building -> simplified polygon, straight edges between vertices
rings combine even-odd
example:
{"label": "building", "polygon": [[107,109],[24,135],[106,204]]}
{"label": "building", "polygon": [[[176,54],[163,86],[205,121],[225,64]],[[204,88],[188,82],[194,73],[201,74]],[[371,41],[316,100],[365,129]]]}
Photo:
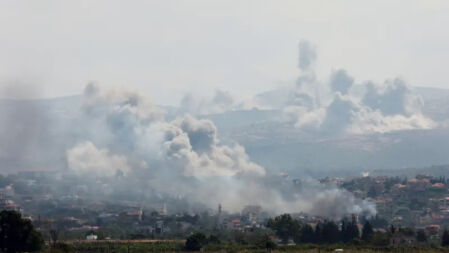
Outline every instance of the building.
{"label": "building", "polygon": [[94,234],[90,234],[86,236],[86,240],[91,241],[97,240],[98,238],[98,236]]}

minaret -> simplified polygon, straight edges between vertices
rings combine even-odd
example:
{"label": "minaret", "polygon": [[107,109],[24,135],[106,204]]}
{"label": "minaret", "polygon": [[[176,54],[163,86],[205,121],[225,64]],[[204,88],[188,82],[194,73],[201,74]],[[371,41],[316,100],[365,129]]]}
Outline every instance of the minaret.
{"label": "minaret", "polygon": [[165,216],[167,215],[167,211],[166,204],[165,201],[162,208],[161,214]]}
{"label": "minaret", "polygon": [[216,228],[221,229],[223,220],[222,213],[222,205],[220,204],[218,204],[218,211],[215,222]]}

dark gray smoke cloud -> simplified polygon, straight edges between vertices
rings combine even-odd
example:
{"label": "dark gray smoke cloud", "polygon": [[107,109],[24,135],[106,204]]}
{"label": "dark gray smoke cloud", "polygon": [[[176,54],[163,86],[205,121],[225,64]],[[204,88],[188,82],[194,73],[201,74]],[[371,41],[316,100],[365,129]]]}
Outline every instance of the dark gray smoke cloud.
{"label": "dark gray smoke cloud", "polygon": [[310,43],[304,40],[299,43],[299,68],[302,70],[307,70],[311,68],[315,62],[316,58],[316,50],[314,46]]}
{"label": "dark gray smoke cloud", "polygon": [[290,93],[286,104],[293,106],[306,108],[309,110],[314,108],[320,104],[320,98],[318,92],[318,85],[314,71],[313,65],[316,59],[316,52],[314,47],[307,41],[302,40],[299,44],[299,67],[302,72],[301,73],[296,82],[296,86],[294,90]]}
{"label": "dark gray smoke cloud", "polygon": [[354,78],[348,75],[348,73],[343,68],[332,73],[330,79],[330,85],[332,92],[339,92],[342,94],[348,94],[349,90],[352,86],[354,82]]}
{"label": "dark gray smoke cloud", "polygon": [[366,92],[362,102],[366,105],[375,110],[380,110],[383,114],[388,115],[404,115],[409,116],[415,113],[420,113],[422,105],[421,99],[415,96],[413,96],[410,89],[404,81],[399,79],[394,79],[394,80],[386,82],[383,87],[376,86],[376,85],[370,82],[366,84]]}

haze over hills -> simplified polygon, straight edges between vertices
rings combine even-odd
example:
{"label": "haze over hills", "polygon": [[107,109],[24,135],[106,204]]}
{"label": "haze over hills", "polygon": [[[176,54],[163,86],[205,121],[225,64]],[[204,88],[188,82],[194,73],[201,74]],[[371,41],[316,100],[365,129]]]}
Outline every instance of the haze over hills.
{"label": "haze over hills", "polygon": [[[200,118],[209,119],[214,122],[223,141],[229,143],[236,142],[244,146],[251,159],[274,173],[287,172],[294,176],[322,176],[332,172],[345,171],[349,173],[353,171],[359,172],[378,169],[393,169],[409,167],[423,167],[432,165],[449,164],[449,157],[446,152],[449,148],[449,129],[443,126],[433,129],[421,129],[397,131],[389,133],[376,133],[340,136],[322,136],[294,127],[283,119],[281,102],[286,97],[288,89],[280,89],[260,93],[255,96],[258,101],[276,101],[271,104],[272,109],[232,109],[218,113],[197,115]],[[6,115],[11,123],[2,123],[2,127],[15,128],[11,126],[34,127],[38,126],[31,139],[20,135],[27,130],[17,128],[7,136],[1,135],[1,139],[14,146],[14,152],[18,152],[23,159],[8,159],[8,153],[3,152],[1,158],[3,172],[11,172],[24,169],[67,169],[65,151],[75,144],[82,134],[73,129],[85,123],[79,120],[79,109],[82,103],[82,96],[74,96],[51,99],[33,100],[0,100],[1,115]],[[412,90],[423,99],[423,113],[434,121],[443,122],[449,118],[449,90],[436,88],[417,87]],[[179,108],[159,106],[167,111],[166,118],[174,119],[184,114]],[[18,117],[17,115],[27,111],[27,117]],[[4,145],[3,150],[8,150]]]}
{"label": "haze over hills", "polygon": [[[150,94],[127,89],[109,88],[93,83],[87,84],[81,96],[43,100],[3,100],[1,109],[0,160],[4,173],[33,169],[52,169],[60,174],[91,178],[93,183],[97,177],[107,180],[116,177],[125,177],[123,189],[138,188],[141,194],[151,199],[167,196],[177,203],[181,200],[193,204],[199,203],[210,209],[221,203],[236,212],[249,203],[257,205],[274,213],[301,211],[331,217],[340,217],[349,213],[377,213],[374,204],[354,196],[332,184],[323,184],[311,178],[333,175],[354,176],[366,171],[448,164],[449,136],[446,113],[449,99],[447,91],[423,88],[415,89],[399,78],[389,79],[381,83],[370,81],[357,81],[344,69],[334,69],[328,77],[320,79],[315,72],[316,48],[307,41],[300,41],[299,74],[297,81],[282,89],[264,92],[249,99],[238,99],[229,92],[218,89],[212,97],[199,97],[194,94],[185,94],[177,107],[153,105]],[[334,208],[322,209],[323,202]],[[302,178],[299,186],[293,178]]]}
{"label": "haze over hills", "polygon": [[440,32],[449,25],[449,1],[343,1],[217,1],[203,0],[127,1],[107,0],[85,1],[32,1],[4,0],[0,5],[0,252],[222,252],[316,252],[327,251],[364,252],[408,250],[442,251],[449,249],[449,181],[449,77],[446,68],[449,57],[449,33]]}

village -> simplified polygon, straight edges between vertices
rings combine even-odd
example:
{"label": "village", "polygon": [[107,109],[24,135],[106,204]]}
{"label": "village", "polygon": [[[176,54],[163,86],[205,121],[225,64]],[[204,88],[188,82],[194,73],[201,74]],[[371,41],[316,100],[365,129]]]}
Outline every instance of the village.
{"label": "village", "polygon": [[[229,233],[262,231],[267,230],[267,220],[276,215],[263,210],[261,206],[249,204],[238,212],[229,212],[220,203],[214,208],[186,204],[182,200],[171,198],[141,196],[137,198],[131,194],[120,197],[113,193],[113,183],[104,179],[97,179],[93,184],[76,180],[71,176],[57,174],[45,171],[27,171],[12,175],[0,177],[0,208],[6,210],[15,210],[34,223],[38,230],[45,235],[50,231],[57,232],[60,240],[96,240],[162,238],[181,238],[196,231]],[[363,217],[356,214],[347,214],[347,218],[355,220],[360,231],[364,223],[369,220],[373,227],[374,231],[387,232],[392,228],[411,228],[417,231],[424,231],[428,238],[439,238],[443,230],[449,223],[449,205],[448,180],[442,177],[435,177],[428,175],[418,175],[412,178],[377,176],[373,177],[366,175],[353,178],[326,178],[318,180],[322,184],[329,184],[348,191],[358,198],[375,203],[377,214],[373,217]],[[291,213],[291,216],[301,224],[307,224],[313,227],[320,223],[327,221],[329,217],[321,217],[301,212]],[[284,174],[278,177],[297,185],[299,179],[291,179]],[[402,241],[414,242],[416,237],[401,235]],[[65,179],[75,183],[69,184]],[[336,223],[342,226],[338,219]]]}

